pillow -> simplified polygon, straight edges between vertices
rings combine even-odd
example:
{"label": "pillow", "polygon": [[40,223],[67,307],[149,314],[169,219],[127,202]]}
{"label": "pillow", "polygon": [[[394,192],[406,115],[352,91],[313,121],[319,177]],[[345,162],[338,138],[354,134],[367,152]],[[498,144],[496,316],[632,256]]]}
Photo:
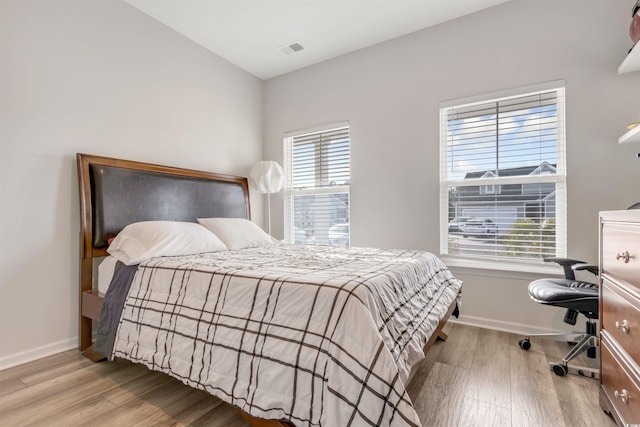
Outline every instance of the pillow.
{"label": "pillow", "polygon": [[116,237],[106,251],[126,265],[138,264],[150,258],[161,256],[174,256],[227,250],[227,248],[219,238],[204,227],[196,223],[171,221],[145,221],[131,224],[125,227]]}
{"label": "pillow", "polygon": [[199,218],[198,222],[219,237],[229,249],[240,249],[250,247],[269,245],[278,242],[254,223],[246,219],[240,218]]}

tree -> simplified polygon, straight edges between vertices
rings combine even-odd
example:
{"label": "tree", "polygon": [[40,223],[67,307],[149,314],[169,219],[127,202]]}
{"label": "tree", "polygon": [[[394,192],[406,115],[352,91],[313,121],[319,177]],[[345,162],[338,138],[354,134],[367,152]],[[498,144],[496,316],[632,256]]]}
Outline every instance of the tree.
{"label": "tree", "polygon": [[541,221],[535,221],[531,219],[519,219],[511,228],[504,240],[504,244],[505,250],[508,256],[517,257],[535,257],[544,258],[550,256],[555,256],[555,219],[545,219]]}

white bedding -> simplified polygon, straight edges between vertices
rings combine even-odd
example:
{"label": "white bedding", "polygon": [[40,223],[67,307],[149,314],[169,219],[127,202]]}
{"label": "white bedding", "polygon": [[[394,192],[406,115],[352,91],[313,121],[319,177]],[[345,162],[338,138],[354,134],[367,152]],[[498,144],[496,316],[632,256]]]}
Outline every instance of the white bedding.
{"label": "white bedding", "polygon": [[116,258],[110,255],[106,257],[99,263],[98,268],[98,273],[97,286],[99,293],[106,294],[113,277],[117,260]]}
{"label": "white bedding", "polygon": [[438,258],[428,252],[353,248],[347,249],[275,245],[271,246],[180,257],[155,258],[140,265],[128,293],[115,342],[113,356],[125,358],[178,378],[186,384],[209,392],[255,416],[289,420],[299,426],[419,426],[420,422],[405,388],[411,367],[423,357],[422,348],[458,294],[462,285]]}

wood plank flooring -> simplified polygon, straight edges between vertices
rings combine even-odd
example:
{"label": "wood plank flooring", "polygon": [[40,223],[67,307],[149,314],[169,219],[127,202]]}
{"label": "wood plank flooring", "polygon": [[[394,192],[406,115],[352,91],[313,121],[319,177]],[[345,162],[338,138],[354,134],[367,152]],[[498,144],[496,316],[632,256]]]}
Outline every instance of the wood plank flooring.
{"label": "wood plank flooring", "polygon": [[[598,380],[575,376],[558,377],[548,368],[548,361],[557,361],[570,349],[566,343],[532,340],[532,350],[524,351],[519,348],[517,335],[449,323],[445,328],[449,340],[434,345],[420,366],[408,390],[424,427],[478,426],[615,427],[614,423],[598,406]],[[0,426],[183,426],[244,427],[248,425],[230,406],[203,392],[194,390],[163,374],[150,372],[146,368],[123,361],[94,363],[84,358],[76,351],[69,351],[0,372]],[[578,364],[597,366],[597,361],[580,358]]]}

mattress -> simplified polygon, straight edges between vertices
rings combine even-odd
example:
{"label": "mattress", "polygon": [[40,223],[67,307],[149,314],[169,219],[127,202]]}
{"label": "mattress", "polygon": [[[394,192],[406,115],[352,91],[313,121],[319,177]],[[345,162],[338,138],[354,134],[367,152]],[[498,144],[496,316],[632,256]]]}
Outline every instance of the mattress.
{"label": "mattress", "polygon": [[106,294],[113,277],[117,260],[117,259],[112,256],[107,256],[102,260],[98,266],[98,273],[97,286],[99,293]]}

